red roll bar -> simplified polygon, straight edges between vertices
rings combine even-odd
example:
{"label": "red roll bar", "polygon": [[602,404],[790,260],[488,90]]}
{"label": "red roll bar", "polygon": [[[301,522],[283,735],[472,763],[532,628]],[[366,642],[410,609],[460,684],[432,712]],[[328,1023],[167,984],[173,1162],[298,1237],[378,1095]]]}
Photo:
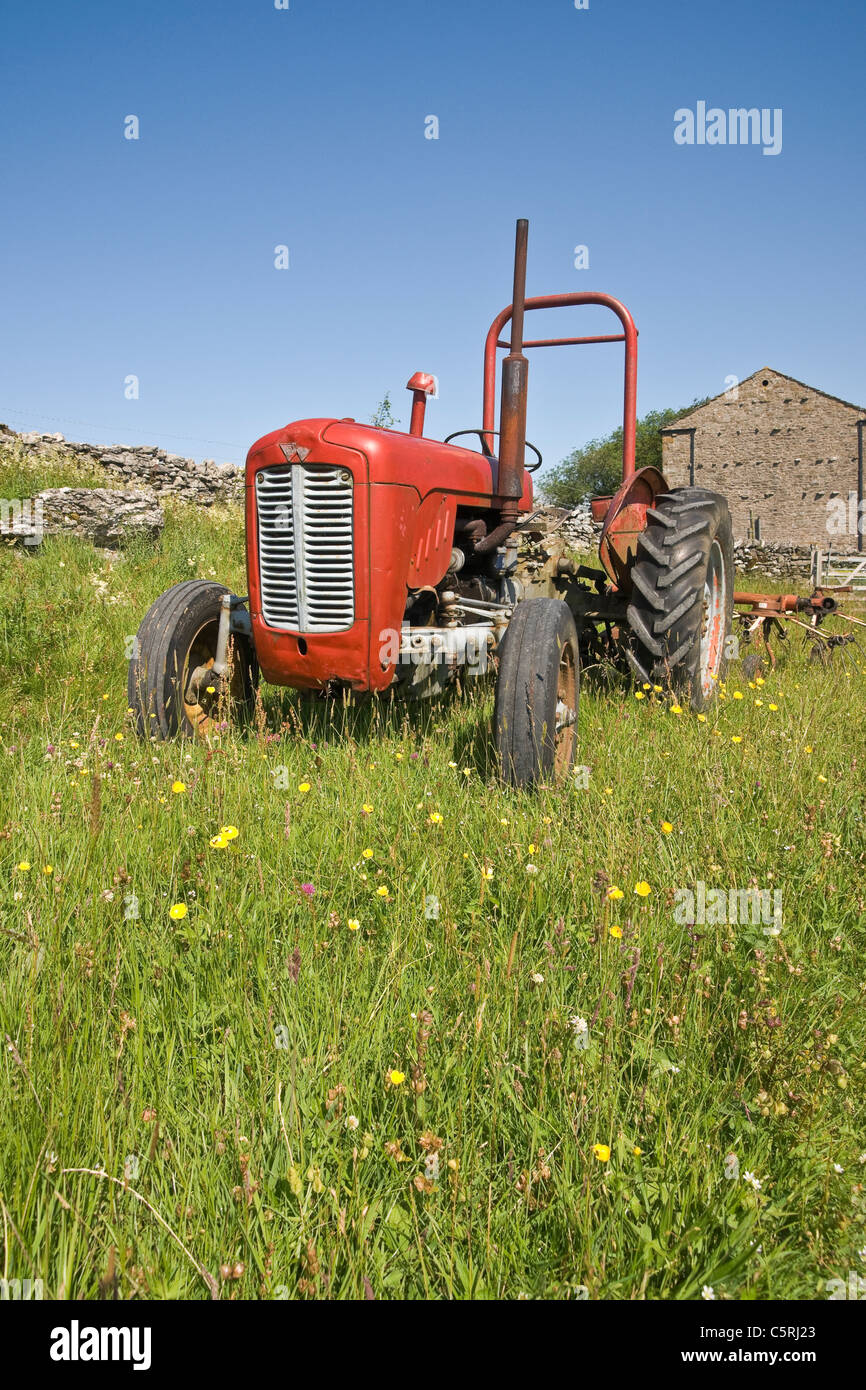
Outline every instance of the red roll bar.
{"label": "red roll bar", "polygon": [[[525,299],[525,311],[585,304],[597,304],[609,308],[617,315],[623,327],[623,333],[618,335],[600,335],[577,338],[546,339],[524,342],[523,348],[608,342],[625,342],[623,416],[623,481],[635,472],[637,349],[637,331],[630,312],[620,301],[604,293],[584,292],[534,297]],[[511,346],[508,342],[500,341],[500,333],[511,318],[513,305],[508,305],[494,320],[486,337],[484,358],[483,431],[490,436],[486,446],[492,450],[495,420],[496,348]]]}

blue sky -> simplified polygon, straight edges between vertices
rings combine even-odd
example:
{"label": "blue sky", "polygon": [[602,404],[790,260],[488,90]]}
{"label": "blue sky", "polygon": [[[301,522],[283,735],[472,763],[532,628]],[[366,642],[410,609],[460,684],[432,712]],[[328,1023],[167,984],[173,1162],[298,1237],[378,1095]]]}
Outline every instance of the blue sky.
{"label": "blue sky", "polygon": [[[5,10],[2,21],[0,287],[0,421],[99,442],[153,443],[194,457],[241,460],[253,439],[292,419],[319,414],[368,418],[387,389],[405,428],[409,413],[404,384],[416,369],[438,374],[441,397],[427,409],[429,434],[480,425],[482,340],[492,317],[509,300],[514,219],[530,218],[528,293],[599,289],[625,300],[640,328],[639,410],[687,403],[767,364],[842,397],[863,403],[865,189],[863,179],[862,0],[733,0],[726,4],[589,0],[588,11],[562,0],[294,0],[286,12],[268,0],[46,0]],[[543,350],[532,355],[528,432],[550,462],[618,423],[621,404],[620,347]],[[754,146],[677,146],[673,113],[703,100],[710,106],[783,109],[783,148],[775,157]],[[613,330],[603,310],[532,315],[532,336]],[[289,245],[290,270],[274,269],[274,247]],[[575,270],[573,247],[588,245],[590,268]],[[123,138],[127,115],[140,118],[140,139]],[[424,139],[426,116],[439,119],[439,140]],[[139,399],[125,399],[124,380],[139,377]]]}

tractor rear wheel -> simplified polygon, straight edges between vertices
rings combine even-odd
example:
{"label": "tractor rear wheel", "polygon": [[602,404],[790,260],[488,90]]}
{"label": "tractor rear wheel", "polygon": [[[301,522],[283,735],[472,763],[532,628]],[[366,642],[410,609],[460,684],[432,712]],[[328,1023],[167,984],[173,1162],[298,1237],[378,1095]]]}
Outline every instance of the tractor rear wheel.
{"label": "tractor rear wheel", "polygon": [[519,602],[500,646],[494,720],[496,746],[504,782],[514,787],[528,787],[547,780],[558,780],[568,772],[574,759],[579,692],[578,638],[572,613],[562,600],[539,598]]}
{"label": "tractor rear wheel", "polygon": [[707,706],[727,667],[727,639],[732,629],[734,577],[732,526],[726,499],[702,488],[680,488],[659,496],[646,515],[647,527],[637,540],[637,556],[631,572],[633,595],[627,611],[631,642],[626,654],[633,672],[641,682],[660,684],[699,711]]}
{"label": "tractor rear wheel", "polygon": [[[136,716],[139,735],[167,739],[180,734],[205,738],[231,712],[243,719],[254,705],[259,672],[253,645],[247,637],[233,633],[229,646],[229,677],[222,682],[214,678],[212,686],[203,672],[212,667],[216,654],[222,596],[227,592],[226,587],[209,581],[190,580],[178,584],[158,597],[146,614],[136,636],[128,671],[128,701]],[[192,673],[199,672],[196,689],[191,688]]]}

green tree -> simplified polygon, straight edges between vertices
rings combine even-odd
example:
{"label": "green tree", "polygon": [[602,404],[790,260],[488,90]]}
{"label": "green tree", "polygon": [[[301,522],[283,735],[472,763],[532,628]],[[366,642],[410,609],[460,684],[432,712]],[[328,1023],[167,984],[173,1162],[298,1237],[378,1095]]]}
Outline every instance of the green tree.
{"label": "green tree", "polygon": [[[622,429],[621,425],[607,437],[593,440],[575,450],[539,481],[544,500],[557,506],[572,507],[592,496],[612,494],[620,484],[622,472]],[[704,398],[678,410],[671,408],[651,411],[637,421],[635,456],[636,469],[651,466],[662,469],[662,443],[660,431],[704,403],[710,398]]]}

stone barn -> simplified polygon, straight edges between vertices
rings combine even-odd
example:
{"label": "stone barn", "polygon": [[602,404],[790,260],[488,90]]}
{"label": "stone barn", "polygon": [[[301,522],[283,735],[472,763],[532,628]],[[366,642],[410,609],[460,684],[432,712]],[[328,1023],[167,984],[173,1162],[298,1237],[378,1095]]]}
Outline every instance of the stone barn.
{"label": "stone barn", "polygon": [[736,541],[750,539],[801,546],[830,544],[835,551],[857,550],[857,517],[863,515],[865,409],[835,397],[770,368],[763,368],[662,430],[663,472],[672,486],[700,485],[723,494],[729,502]]}

